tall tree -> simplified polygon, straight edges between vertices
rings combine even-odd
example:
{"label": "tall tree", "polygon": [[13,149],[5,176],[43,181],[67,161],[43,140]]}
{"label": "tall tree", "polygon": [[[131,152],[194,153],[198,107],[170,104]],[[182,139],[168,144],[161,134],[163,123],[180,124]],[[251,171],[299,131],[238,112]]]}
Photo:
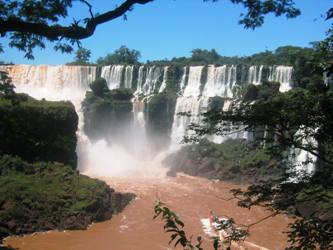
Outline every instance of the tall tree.
{"label": "tall tree", "polygon": [[[246,190],[233,190],[235,196],[240,199],[239,205],[249,208],[255,205],[260,205],[281,212],[288,212],[300,216],[290,227],[289,234],[289,240],[292,244],[291,249],[332,249],[333,245],[333,133],[333,89],[324,85],[310,84],[305,88],[296,88],[284,93],[278,93],[279,83],[266,83],[261,86],[250,85],[245,88],[231,110],[219,112],[215,110],[204,114],[206,125],[194,125],[190,126],[200,137],[210,133],[225,134],[232,132],[235,128],[242,129],[255,134],[254,138],[262,142],[262,147],[265,147],[272,157],[277,156],[285,161],[281,167],[283,171],[283,175],[250,185]],[[300,162],[295,161],[291,154],[295,149],[306,151],[309,157],[305,158]],[[314,172],[308,172],[307,168],[313,164],[315,165]],[[197,135],[193,139],[198,140]],[[316,163],[313,158],[317,158]]]}
{"label": "tall tree", "polygon": [[78,49],[75,53],[74,61],[69,64],[73,65],[85,65],[89,64],[90,57],[91,55],[91,51],[88,49],[81,47],[82,48],[78,48]]}
{"label": "tall tree", "polygon": [[97,60],[97,64],[102,65],[121,64],[135,64],[139,63],[139,58],[141,57],[141,53],[138,51],[134,49],[130,49],[125,46],[121,46],[120,48],[114,51],[114,53],[109,54],[104,57],[105,58],[102,57]]}
{"label": "tall tree", "polygon": [[[310,78],[306,85],[298,84],[304,88],[295,88],[285,93],[278,93],[279,83],[265,83],[260,86],[248,85],[240,92],[231,110],[219,112],[215,110],[204,114],[205,122],[204,126],[192,124],[190,128],[197,132],[193,139],[196,140],[202,136],[212,133],[223,134],[229,134],[232,127],[263,135],[263,137],[255,136],[256,140],[265,141],[262,145],[274,156],[278,156],[285,159],[283,166],[285,172],[280,177],[256,183],[243,190],[233,190],[235,196],[240,199],[239,206],[250,208],[255,205],[260,205],[276,211],[293,213],[299,217],[290,226],[288,234],[291,245],[288,249],[302,250],[313,249],[333,249],[333,138],[332,134],[333,126],[333,86],[327,86],[322,82],[318,82],[314,78]],[[308,68],[313,75],[318,69],[331,75],[333,71],[333,33],[331,28],[327,33],[327,37],[314,45],[315,52],[305,50],[301,52],[313,57]],[[299,49],[292,47],[283,47],[276,52],[281,56],[286,56],[295,63],[299,63]],[[290,152],[296,149],[309,153],[307,157],[300,163],[290,158]],[[305,170],[309,165],[314,164],[315,168],[310,173]],[[327,19],[333,18],[333,8],[327,12]]]}
{"label": "tall tree", "polygon": [[[93,35],[98,25],[111,21],[120,17],[127,18],[126,13],[132,10],[135,4],[139,4],[143,5],[151,2],[155,0],[125,0],[120,4],[106,12],[101,14],[93,12],[93,5],[90,0],[77,0],[82,4],[87,6],[88,12],[88,16],[81,20],[69,16],[69,9],[72,8],[74,0],[0,0],[0,33],[2,37],[8,36],[10,41],[9,45],[25,52],[25,56],[30,59],[33,59],[33,49],[37,47],[44,48],[46,40],[56,43],[54,48],[63,52],[72,52],[72,46],[77,42]],[[265,15],[272,13],[278,16],[284,15],[288,18],[292,18],[298,16],[300,12],[294,5],[293,0],[229,0],[235,4],[240,4],[244,6],[246,13],[241,15],[244,17],[239,21],[246,28],[255,28],[263,24]],[[61,24],[60,19],[67,19],[74,19],[74,22],[67,26]],[[219,0],[202,0],[215,2]]]}
{"label": "tall tree", "polygon": [[191,61],[198,62],[196,63],[209,64],[209,63],[212,64],[217,63],[221,56],[217,53],[215,49],[210,50],[194,49],[193,51],[192,49]]}

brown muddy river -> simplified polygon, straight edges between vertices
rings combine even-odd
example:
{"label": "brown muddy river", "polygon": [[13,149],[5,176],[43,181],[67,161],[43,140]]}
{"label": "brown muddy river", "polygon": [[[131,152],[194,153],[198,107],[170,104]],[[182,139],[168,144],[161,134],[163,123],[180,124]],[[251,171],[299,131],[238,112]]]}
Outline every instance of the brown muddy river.
{"label": "brown muddy river", "polygon": [[[104,180],[118,191],[135,193],[137,197],[123,212],[115,216],[109,221],[92,225],[88,230],[79,231],[51,232],[43,233],[22,237],[13,237],[6,240],[6,244],[21,250],[97,250],[145,250],[174,249],[173,245],[168,246],[169,235],[163,232],[163,223],[158,219],[152,221],[154,203],[158,198],[165,203],[181,217],[185,223],[185,230],[188,234],[204,236],[204,250],[213,249],[210,238],[203,231],[200,219],[209,217],[207,212],[211,209],[216,215],[232,217],[240,224],[250,224],[267,216],[271,213],[259,207],[255,207],[250,210],[238,207],[235,200],[224,201],[230,197],[229,190],[237,186],[221,182],[216,182],[182,175],[177,177],[157,178],[105,178]],[[250,235],[242,247],[236,247],[232,249],[282,249],[286,246],[287,238],[283,232],[287,230],[287,225],[293,220],[284,215],[278,215],[251,227]]]}

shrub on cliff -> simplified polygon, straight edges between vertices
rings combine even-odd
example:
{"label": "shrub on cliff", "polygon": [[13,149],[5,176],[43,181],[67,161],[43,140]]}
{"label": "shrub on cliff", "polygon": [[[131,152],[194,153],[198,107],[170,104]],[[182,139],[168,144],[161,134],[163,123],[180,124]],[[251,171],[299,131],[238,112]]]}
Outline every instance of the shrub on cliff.
{"label": "shrub on cliff", "polygon": [[131,101],[131,100],[133,97],[133,91],[131,89],[125,88],[122,88],[118,89],[114,89],[110,90],[109,95],[110,100],[117,101]]}
{"label": "shrub on cliff", "polygon": [[167,146],[168,142],[170,139],[176,103],[177,96],[175,92],[167,89],[167,90],[161,93],[156,94],[150,99],[146,105],[146,117],[145,115],[147,130],[151,135],[154,140],[155,138],[156,144],[159,148]]}
{"label": "shrub on cliff", "polygon": [[118,129],[123,127],[124,124],[130,124],[132,117],[132,104],[131,100],[133,97],[132,89],[116,89],[110,90],[107,86],[106,82],[103,78],[99,78],[90,85],[91,91],[87,91],[85,98],[82,103],[84,118],[84,132],[92,139],[98,139],[103,138],[121,133],[122,131]]}
{"label": "shrub on cliff", "polygon": [[1,155],[0,161],[0,238],[13,234],[20,234],[53,229],[85,229],[90,223],[112,218],[112,213],[117,212],[131,199],[131,195],[123,196],[108,187],[104,182],[81,175],[70,166],[59,163],[55,163],[37,162],[32,164],[24,161],[20,158],[7,155]]}
{"label": "shrub on cliff", "polygon": [[92,92],[95,96],[103,98],[105,94],[109,92],[109,88],[108,88],[106,80],[103,78],[97,78],[96,80],[92,82],[89,86],[91,88]]}
{"label": "shrub on cliff", "polygon": [[77,158],[75,153],[76,145],[76,131],[78,122],[78,118],[73,105],[69,102],[51,102],[34,100],[24,95],[16,95],[19,102],[17,105],[13,105],[10,99],[0,98],[0,153],[7,154],[18,155],[28,162],[39,161],[55,161],[64,163],[76,167]]}
{"label": "shrub on cliff", "polygon": [[274,158],[269,155],[265,148],[259,147],[255,144],[239,139],[234,140],[230,139],[221,144],[216,144],[204,139],[199,143],[183,147],[181,150],[167,157],[163,164],[169,165],[171,168],[168,174],[170,175],[174,175],[178,172],[183,172],[192,175],[243,183],[250,183],[269,178],[275,178],[283,173],[283,168],[280,166],[278,158]]}

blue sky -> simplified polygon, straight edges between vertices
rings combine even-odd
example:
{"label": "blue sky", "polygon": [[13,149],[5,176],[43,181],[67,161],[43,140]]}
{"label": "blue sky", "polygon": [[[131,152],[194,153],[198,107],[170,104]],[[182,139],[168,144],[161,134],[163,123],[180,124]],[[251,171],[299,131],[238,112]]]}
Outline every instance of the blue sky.
{"label": "blue sky", "polygon": [[[221,55],[230,56],[243,56],[266,50],[274,50],[278,47],[286,45],[308,46],[309,42],[323,39],[330,23],[324,21],[324,14],[333,5],[331,0],[295,0],[296,6],[301,9],[302,15],[295,19],[277,18],[272,15],[267,16],[263,26],[255,30],[245,30],[238,22],[242,7],[223,0],[216,3],[205,3],[201,0],[155,0],[154,2],[141,6],[136,6],[133,11],[128,13],[128,20],[119,19],[99,26],[93,36],[82,41],[83,46],[91,50],[93,63],[98,57],[111,53],[122,45],[141,51],[141,61],[161,59],[190,55],[190,51],[195,48],[208,49],[216,49]],[[26,60],[22,52],[6,47],[7,41],[5,37],[0,41],[5,47],[5,53],[0,54],[0,60],[29,64],[62,64],[72,60],[74,56],[53,51],[53,44],[47,44],[47,48],[43,50],[34,50],[35,60]],[[105,3],[110,1],[95,0],[91,1],[94,6],[94,12],[104,12],[121,0],[114,1],[109,5]],[[76,4],[69,14],[79,19],[88,15],[87,7]]]}

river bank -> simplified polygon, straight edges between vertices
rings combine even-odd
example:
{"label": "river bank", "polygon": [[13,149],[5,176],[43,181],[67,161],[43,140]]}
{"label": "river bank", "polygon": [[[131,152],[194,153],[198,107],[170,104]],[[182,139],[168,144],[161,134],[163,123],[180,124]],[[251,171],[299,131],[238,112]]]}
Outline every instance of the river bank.
{"label": "river bank", "polygon": [[[153,209],[154,203],[158,198],[165,203],[181,217],[185,224],[185,229],[189,235],[202,235],[204,239],[204,249],[212,249],[212,245],[208,236],[204,234],[200,220],[208,217],[208,212],[210,208],[216,215],[232,217],[240,224],[251,224],[271,214],[260,207],[255,207],[250,210],[238,207],[235,199],[229,200],[230,196],[229,190],[238,186],[223,182],[182,175],[176,177],[156,178],[103,178],[110,186],[121,192],[128,192],[135,193],[137,197],[120,214],[113,216],[112,220],[100,223],[93,224],[88,230],[80,231],[49,232],[21,237],[12,237],[5,240],[5,244],[21,250],[33,249],[38,250],[46,249],[50,250],[57,249],[74,250],[79,249],[86,250],[90,249],[101,250],[113,249],[122,250],[139,250],[172,249],[172,245],[168,247],[169,235],[163,231],[163,223],[158,220],[153,220]],[[245,243],[247,249],[283,249],[287,244],[287,237],[283,232],[287,230],[287,225],[293,220],[284,215],[278,215],[251,227],[250,234]]]}

